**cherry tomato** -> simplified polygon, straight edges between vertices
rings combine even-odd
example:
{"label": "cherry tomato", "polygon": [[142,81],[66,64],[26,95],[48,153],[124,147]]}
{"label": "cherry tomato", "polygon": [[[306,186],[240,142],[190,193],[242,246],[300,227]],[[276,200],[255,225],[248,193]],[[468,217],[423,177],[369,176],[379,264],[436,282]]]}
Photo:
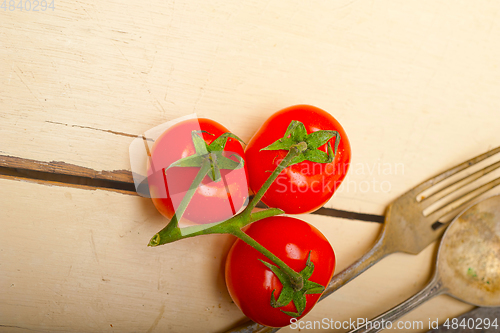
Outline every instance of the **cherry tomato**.
{"label": "cherry tomato", "polygon": [[[192,131],[198,131],[198,135],[209,145],[222,134],[230,131],[218,123],[209,119],[200,118],[183,121],[167,129],[154,143],[148,163],[148,183],[152,200],[154,204],[161,214],[170,219],[174,216],[175,211],[198,173],[199,167],[168,167],[173,163],[183,158],[194,155],[196,151],[192,136]],[[202,224],[222,221],[231,217],[244,206],[248,198],[248,180],[245,167],[233,170],[220,170],[222,180],[215,182],[207,176],[204,177],[200,186],[198,186],[181,220],[189,224]],[[235,161],[240,161],[234,154],[244,159],[244,151],[237,139],[229,138],[224,147],[225,155]]]}
{"label": "cherry tomato", "polygon": [[[290,324],[293,317],[282,311],[298,312],[293,302],[283,307],[273,308],[270,304],[272,290],[277,300],[282,288],[282,284],[276,275],[258,259],[271,263],[265,256],[244,242],[238,239],[233,245],[228,254],[225,269],[226,285],[233,300],[246,316],[260,324],[275,327],[282,327]],[[244,230],[247,234],[269,250],[298,273],[305,268],[309,254],[315,268],[309,280],[326,287],[333,275],[336,263],[334,251],[328,241],[320,231],[306,222],[292,217],[274,216],[249,224]],[[306,308],[298,318],[302,317],[309,312],[319,299],[321,294],[306,294]]]}
{"label": "cherry tomato", "polygon": [[[290,214],[299,214],[312,212],[323,206],[332,196],[343,180],[348,169],[351,156],[350,144],[345,131],[336,119],[324,110],[308,105],[296,105],[284,109],[275,113],[265,122],[251,139],[248,144],[245,151],[251,189],[256,193],[288,152],[287,150],[262,150],[283,137],[288,127],[292,121],[299,121],[304,124],[307,134],[322,130],[337,131],[340,139],[333,161],[326,163],[319,163],[306,160],[290,166],[283,170],[261,200],[270,207],[280,208]],[[326,143],[316,149],[328,153]],[[328,141],[333,148],[337,135]]]}

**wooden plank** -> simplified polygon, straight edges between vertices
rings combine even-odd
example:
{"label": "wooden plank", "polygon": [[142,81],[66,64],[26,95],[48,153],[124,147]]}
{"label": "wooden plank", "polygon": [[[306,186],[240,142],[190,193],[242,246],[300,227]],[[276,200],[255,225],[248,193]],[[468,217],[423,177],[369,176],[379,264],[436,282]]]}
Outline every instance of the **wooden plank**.
{"label": "wooden plank", "polygon": [[1,253],[2,262],[0,321],[3,325],[50,331],[163,331],[167,330],[189,331],[190,327],[215,331],[231,324],[241,314],[232,306],[224,289],[221,263],[231,241],[229,237],[221,236],[199,238],[154,250],[146,247],[149,237],[166,222],[147,199],[104,191],[92,191],[63,187],[56,187],[1,179],[2,198],[9,194],[13,199],[1,203],[2,218]]}
{"label": "wooden plank", "polygon": [[4,179],[34,183],[42,185],[66,187],[76,188],[80,189],[84,189],[94,191],[98,189],[101,190],[116,192],[124,194],[136,196],[138,194],[134,191],[121,189],[116,187],[109,187],[106,182],[100,184],[101,186],[96,187],[95,180],[88,182],[79,180],[78,178],[75,182],[74,179],[65,179],[70,176],[62,176],[58,175],[52,179],[47,179],[46,174],[38,175],[33,175],[27,172],[26,174],[22,172],[8,172],[12,170],[0,170],[5,172],[0,174],[0,179]]}
{"label": "wooden plank", "polygon": [[499,2],[468,3],[449,0],[404,1],[301,1],[271,2],[264,0],[237,3],[229,0],[205,1],[152,1],[146,6],[131,0],[101,3],[60,0],[53,11],[37,12],[3,11],[0,23],[0,119],[0,154],[7,158],[17,157],[49,163],[66,163],[98,172],[129,170],[128,147],[133,137],[165,121],[194,112],[221,122],[247,141],[269,114],[288,105],[307,103],[327,109],[344,125],[353,148],[353,163],[349,178],[351,188],[345,186],[327,206],[336,208],[381,215],[389,202],[419,182],[457,163],[500,144],[498,135],[500,100],[500,25],[496,18],[500,9]]}
{"label": "wooden plank", "polygon": [[[232,242],[232,238],[222,235],[213,235],[188,239],[157,248],[146,248],[149,237],[166,223],[148,199],[114,192],[45,185],[4,179],[0,179],[0,196],[10,199],[0,201],[1,220],[0,249],[0,332],[50,331],[117,332],[207,332],[222,331],[246,320],[232,302],[225,288],[223,274],[224,258]],[[387,258],[319,304],[304,320],[316,321],[325,318],[341,321],[373,316],[408,297],[422,287],[429,278],[436,247],[434,243],[418,256],[398,254]],[[333,245],[338,259],[336,271],[340,271],[369,249],[380,230],[381,224],[351,221],[309,214],[300,217],[319,228]],[[446,297],[439,297],[409,314],[406,319],[427,321],[428,317],[438,317],[441,321],[469,310],[470,306]],[[288,327],[284,332],[296,331]]]}
{"label": "wooden plank", "polygon": [[102,171],[99,171],[60,161],[42,162],[44,161],[33,160],[10,156],[0,155],[0,167],[27,170],[53,174],[83,177],[95,179],[110,180],[133,184],[133,180],[131,172],[126,170]]}

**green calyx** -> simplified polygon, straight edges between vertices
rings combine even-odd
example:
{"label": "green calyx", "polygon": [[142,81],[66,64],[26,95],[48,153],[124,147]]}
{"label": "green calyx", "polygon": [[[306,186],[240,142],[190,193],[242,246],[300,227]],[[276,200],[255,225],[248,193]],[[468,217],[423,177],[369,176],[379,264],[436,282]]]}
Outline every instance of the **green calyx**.
{"label": "green calyx", "polygon": [[285,306],[292,302],[293,302],[296,308],[297,312],[295,312],[280,310],[284,313],[292,317],[297,317],[301,316],[305,309],[306,305],[306,294],[320,294],[325,290],[324,286],[309,280],[314,270],[314,265],[310,259],[311,253],[310,251],[308,257],[306,264],[306,267],[299,273],[302,278],[302,286],[297,286],[291,283],[291,277],[280,268],[262,260],[259,260],[276,275],[282,284],[283,287],[277,301],[274,294],[275,290],[272,291],[270,304],[273,308],[277,308]]}
{"label": "green calyx", "polygon": [[[320,163],[331,163],[334,159],[337,152],[341,137],[337,131],[329,130],[321,130],[308,134],[303,123],[299,121],[293,120],[289,125],[283,137],[261,150],[289,150],[293,147],[303,142],[307,144],[307,148],[292,159],[288,166],[299,163],[305,160]],[[325,144],[327,142],[327,153],[320,150],[318,148]],[[333,151],[329,140],[335,137],[335,146]]]}
{"label": "green calyx", "polygon": [[233,170],[242,168],[244,164],[243,158],[235,153],[230,156],[234,157],[239,161],[237,162],[232,159],[224,155],[224,149],[228,139],[231,138],[235,139],[243,143],[243,141],[233,134],[228,132],[221,135],[217,138],[209,145],[205,141],[199,134],[203,132],[212,135],[214,135],[205,131],[200,131],[194,130],[191,134],[195,150],[195,154],[189,156],[178,160],[165,169],[165,172],[172,167],[201,167],[207,159],[210,163],[210,169],[208,175],[212,181],[217,182],[221,180],[220,170]]}

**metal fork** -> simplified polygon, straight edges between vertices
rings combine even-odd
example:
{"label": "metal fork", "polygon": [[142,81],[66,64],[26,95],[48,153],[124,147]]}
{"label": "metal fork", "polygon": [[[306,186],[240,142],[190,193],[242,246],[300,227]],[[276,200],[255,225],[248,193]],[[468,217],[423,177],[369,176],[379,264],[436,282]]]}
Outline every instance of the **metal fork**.
{"label": "metal fork", "polygon": [[[320,299],[321,300],[330,295],[386,256],[393,253],[400,252],[411,254],[417,254],[443,235],[447,223],[438,222],[444,218],[448,222],[475,199],[500,184],[500,177],[496,178],[481,186],[465,193],[460,193],[460,189],[466,189],[466,186],[486,175],[500,168],[500,161],[487,166],[480,170],[454,181],[443,188],[432,192],[432,188],[437,187],[451,177],[500,152],[500,146],[485,153],[456,166],[449,170],[433,178],[426,181],[407,192],[398,198],[387,207],[383,228],[373,247],[363,256],[344,270],[333,277]],[[254,322],[249,322],[243,325],[228,331],[227,333],[265,333],[276,332],[280,328],[273,328],[260,325]],[[442,202],[442,206],[430,212],[426,211]]]}

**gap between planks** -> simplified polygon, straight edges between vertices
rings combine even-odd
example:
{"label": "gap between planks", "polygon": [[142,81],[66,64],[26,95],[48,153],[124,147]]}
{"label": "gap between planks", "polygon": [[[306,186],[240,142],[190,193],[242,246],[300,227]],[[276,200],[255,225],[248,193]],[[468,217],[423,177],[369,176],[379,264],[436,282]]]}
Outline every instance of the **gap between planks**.
{"label": "gap between planks", "polygon": [[[77,188],[91,190],[99,189],[112,191],[130,195],[138,195],[136,191],[131,172],[126,170],[104,171],[99,171],[59,161],[44,162],[5,155],[0,155],[0,178],[22,181],[30,181],[46,185],[75,187]],[[312,214],[362,221],[383,223],[385,216],[353,212],[323,207]],[[262,208],[267,207],[260,202],[257,207]]]}

